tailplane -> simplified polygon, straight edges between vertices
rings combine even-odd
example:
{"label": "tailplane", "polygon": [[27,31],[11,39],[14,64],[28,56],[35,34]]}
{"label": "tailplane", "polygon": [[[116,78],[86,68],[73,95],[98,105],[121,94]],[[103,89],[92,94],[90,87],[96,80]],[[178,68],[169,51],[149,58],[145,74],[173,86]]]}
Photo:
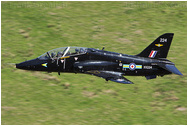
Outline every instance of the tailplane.
{"label": "tailplane", "polygon": [[174,66],[176,65],[168,64],[160,64],[162,65],[157,65],[164,69],[172,73],[179,75],[184,75]]}
{"label": "tailplane", "polygon": [[161,58],[166,58],[171,44],[173,37],[174,33],[166,33],[160,36],[154,41],[146,48],[139,54],[137,56],[143,57],[154,58],[156,59]]}

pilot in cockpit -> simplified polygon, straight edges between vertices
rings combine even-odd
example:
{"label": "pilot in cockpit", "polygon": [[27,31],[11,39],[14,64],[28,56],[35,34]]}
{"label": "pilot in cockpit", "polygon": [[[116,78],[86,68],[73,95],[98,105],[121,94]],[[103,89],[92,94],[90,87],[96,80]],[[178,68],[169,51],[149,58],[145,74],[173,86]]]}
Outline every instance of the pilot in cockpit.
{"label": "pilot in cockpit", "polygon": [[69,50],[66,55],[66,56],[71,54],[71,52]]}
{"label": "pilot in cockpit", "polygon": [[53,52],[51,54],[52,59],[54,57],[55,57],[56,54]]}
{"label": "pilot in cockpit", "polygon": [[79,53],[79,49],[77,47],[75,50],[76,55],[77,54]]}
{"label": "pilot in cockpit", "polygon": [[57,55],[57,57],[62,57],[63,56],[63,52],[58,52]]}
{"label": "pilot in cockpit", "polygon": [[80,48],[80,53],[84,53],[84,49],[82,48]]}

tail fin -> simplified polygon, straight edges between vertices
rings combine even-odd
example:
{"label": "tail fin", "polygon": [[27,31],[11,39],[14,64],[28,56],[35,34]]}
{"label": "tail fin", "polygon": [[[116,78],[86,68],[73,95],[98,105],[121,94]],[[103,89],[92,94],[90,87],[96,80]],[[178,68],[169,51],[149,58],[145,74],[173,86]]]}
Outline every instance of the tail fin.
{"label": "tail fin", "polygon": [[161,58],[166,58],[171,44],[173,37],[174,33],[166,33],[160,36],[154,41],[146,48],[139,54],[137,56],[143,57],[156,58],[154,59]]}

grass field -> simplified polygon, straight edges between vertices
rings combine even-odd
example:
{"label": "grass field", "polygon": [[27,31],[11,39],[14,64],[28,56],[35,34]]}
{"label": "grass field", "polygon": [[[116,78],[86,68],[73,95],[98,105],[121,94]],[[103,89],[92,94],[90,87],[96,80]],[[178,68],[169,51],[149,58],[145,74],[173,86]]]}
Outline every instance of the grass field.
{"label": "grass field", "polygon": [[[91,124],[116,125],[114,124],[129,125],[141,125],[148,124],[166,125],[177,124],[187,125],[187,2],[9,2],[2,1],[1,4],[1,83],[1,124],[6,125],[19,125],[23,124],[28,125],[39,124],[58,124],[62,125],[69,124],[76,125],[83,124],[87,125]],[[63,73],[59,77],[57,73],[34,72],[19,70],[8,63],[16,63],[35,58],[49,50],[60,47],[73,46],[99,48],[101,49],[104,45],[106,50],[116,52],[134,55],[139,53],[155,39],[160,35],[169,32],[175,33],[168,56],[168,59],[175,63],[177,68],[182,72],[184,76],[179,76],[174,74],[147,81],[144,77],[125,76],[136,84],[132,85],[125,85],[112,82],[107,82],[100,78],[94,76],[79,74],[69,74]]]}

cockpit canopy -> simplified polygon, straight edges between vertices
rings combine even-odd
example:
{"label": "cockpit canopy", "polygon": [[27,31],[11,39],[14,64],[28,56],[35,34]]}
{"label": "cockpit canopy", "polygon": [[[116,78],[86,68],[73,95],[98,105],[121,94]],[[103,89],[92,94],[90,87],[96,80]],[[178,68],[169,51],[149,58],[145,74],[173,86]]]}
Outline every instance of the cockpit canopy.
{"label": "cockpit canopy", "polygon": [[58,58],[68,56],[83,54],[87,52],[87,48],[83,47],[60,47],[62,48],[57,48],[49,51],[46,53],[45,53],[37,58],[42,59],[47,59],[49,58],[49,54],[52,58],[56,59],[54,58]]}

